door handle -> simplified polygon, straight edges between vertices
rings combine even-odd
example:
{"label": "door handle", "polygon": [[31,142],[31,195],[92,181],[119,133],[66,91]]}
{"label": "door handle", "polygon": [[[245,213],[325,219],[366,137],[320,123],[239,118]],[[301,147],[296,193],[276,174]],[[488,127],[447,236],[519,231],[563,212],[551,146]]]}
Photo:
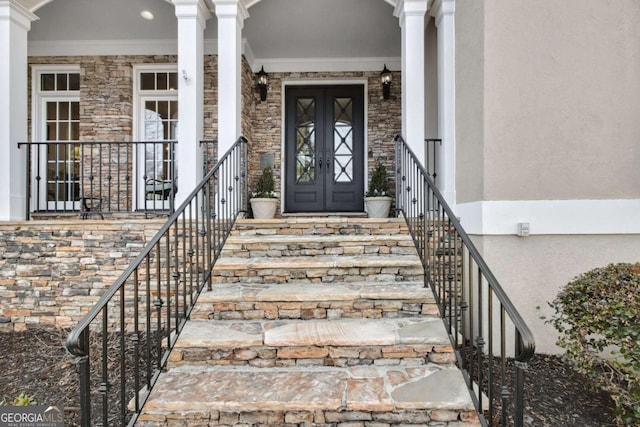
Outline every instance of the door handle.
{"label": "door handle", "polygon": [[320,171],[322,168],[322,158],[320,158],[318,162],[319,166],[318,165]]}

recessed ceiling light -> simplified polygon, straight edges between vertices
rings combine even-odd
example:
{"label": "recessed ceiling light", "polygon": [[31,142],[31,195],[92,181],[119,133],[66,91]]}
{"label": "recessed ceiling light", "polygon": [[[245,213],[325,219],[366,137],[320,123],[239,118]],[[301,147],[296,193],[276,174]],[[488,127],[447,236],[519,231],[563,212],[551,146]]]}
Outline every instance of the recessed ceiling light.
{"label": "recessed ceiling light", "polygon": [[153,20],[154,18],[154,17],[153,13],[147,10],[144,10],[140,12],[141,17],[147,20]]}

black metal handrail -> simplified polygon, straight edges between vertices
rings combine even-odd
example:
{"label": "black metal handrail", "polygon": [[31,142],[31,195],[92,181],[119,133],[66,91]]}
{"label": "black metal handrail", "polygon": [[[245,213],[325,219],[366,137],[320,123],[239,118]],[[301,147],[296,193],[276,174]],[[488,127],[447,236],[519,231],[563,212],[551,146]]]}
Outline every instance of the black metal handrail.
{"label": "black metal handrail", "polygon": [[80,422],[83,427],[125,425],[133,426],[162,369],[166,366],[170,351],[190,314],[197,298],[206,285],[210,290],[212,269],[237,217],[246,210],[247,196],[247,140],[241,137],[208,173],[131,264],[70,333],[65,346],[76,358],[80,379]]}
{"label": "black metal handrail", "polygon": [[46,141],[42,142],[20,142],[17,147],[27,147],[25,178],[30,194],[26,201],[26,212],[53,213],[80,212],[82,218],[92,214],[139,211],[169,214],[174,213],[174,201],[177,190],[176,163],[176,141]]}
{"label": "black metal handrail", "polygon": [[200,140],[200,146],[202,150],[203,168],[203,175],[212,168],[215,164],[217,157],[217,153],[218,147],[217,140]]}
{"label": "black metal handrail", "polygon": [[[433,291],[457,358],[483,426],[509,426],[522,427],[524,407],[524,372],[535,351],[535,345],[533,335],[463,228],[431,178],[402,137],[398,136],[396,140],[396,208],[406,220],[423,263],[426,282]],[[510,354],[507,350],[509,343],[515,346],[514,352]]]}

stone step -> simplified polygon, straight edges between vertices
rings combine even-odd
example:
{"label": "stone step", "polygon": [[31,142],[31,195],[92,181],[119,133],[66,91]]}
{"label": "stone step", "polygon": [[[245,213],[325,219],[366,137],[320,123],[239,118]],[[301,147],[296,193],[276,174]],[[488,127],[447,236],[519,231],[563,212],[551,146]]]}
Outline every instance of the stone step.
{"label": "stone step", "polygon": [[453,425],[460,426],[478,426],[479,422],[461,372],[453,367],[429,364],[417,367],[359,366],[347,368],[274,368],[269,370],[247,367],[186,367],[173,369],[161,375],[136,425],[140,427],[195,426],[274,426],[288,427],[309,426],[320,427],[349,426],[406,426],[410,425],[433,426]]}
{"label": "stone step", "polygon": [[222,321],[192,320],[186,324],[169,358],[169,368],[184,365],[246,365],[265,368],[280,366],[316,366],[397,365],[417,366],[429,362],[441,364],[455,364],[455,357],[442,321],[438,317],[417,319],[357,319],[302,321]]}
{"label": "stone step", "polygon": [[456,359],[430,289],[424,287],[424,272],[404,221],[397,219],[337,218],[332,217],[312,218],[294,217],[274,220],[238,220],[212,273],[213,290],[202,293],[169,357],[167,371],[161,374],[136,425],[142,427],[201,426],[266,427],[323,427],[480,426],[463,375],[455,366]]}
{"label": "stone step", "polygon": [[409,235],[376,235],[366,234],[364,235],[304,235],[300,236],[290,235],[240,236],[230,236],[227,240],[221,253],[223,257],[266,257],[270,258],[288,256],[345,255],[367,254],[371,256],[392,254],[401,255],[417,255],[413,241]]}
{"label": "stone step", "polygon": [[233,257],[222,257],[217,261],[213,271],[213,283],[234,283],[238,282],[251,283],[324,282],[352,282],[369,281],[373,282],[392,281],[416,281],[424,279],[421,261],[416,255],[390,255],[373,257],[366,255],[347,255],[335,256],[323,255],[321,256],[298,256],[274,258],[262,257],[251,258]]}
{"label": "stone step", "polygon": [[438,311],[432,291],[424,286],[422,282],[347,282],[330,284],[324,283],[289,283],[267,284],[223,283],[215,285],[211,291],[206,291],[201,294],[191,314],[192,319],[238,320],[317,319],[368,318],[399,318],[437,315]]}
{"label": "stone step", "polygon": [[250,236],[279,235],[356,235],[367,235],[406,234],[408,229],[404,221],[397,218],[380,219],[364,218],[348,218],[338,217],[318,218],[301,217],[299,218],[291,218],[264,220],[242,219],[237,221],[231,235]]}

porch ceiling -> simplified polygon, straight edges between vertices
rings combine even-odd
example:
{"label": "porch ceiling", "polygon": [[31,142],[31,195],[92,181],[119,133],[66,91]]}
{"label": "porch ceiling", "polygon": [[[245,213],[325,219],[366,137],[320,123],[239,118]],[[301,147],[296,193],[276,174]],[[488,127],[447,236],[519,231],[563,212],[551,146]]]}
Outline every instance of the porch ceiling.
{"label": "porch ceiling", "polygon": [[[397,18],[393,17],[393,6],[384,0],[263,0],[253,4],[249,11],[250,16],[245,22],[243,34],[256,60],[307,58],[387,58],[400,56],[400,29]],[[173,6],[165,0],[53,0],[35,11],[40,20],[33,22],[29,37],[29,42],[79,41],[176,40],[177,25]],[[205,39],[214,40],[218,34],[215,16],[206,23]],[[143,9],[153,12],[154,19],[148,22],[139,15]],[[22,0],[33,3],[37,0]]]}

